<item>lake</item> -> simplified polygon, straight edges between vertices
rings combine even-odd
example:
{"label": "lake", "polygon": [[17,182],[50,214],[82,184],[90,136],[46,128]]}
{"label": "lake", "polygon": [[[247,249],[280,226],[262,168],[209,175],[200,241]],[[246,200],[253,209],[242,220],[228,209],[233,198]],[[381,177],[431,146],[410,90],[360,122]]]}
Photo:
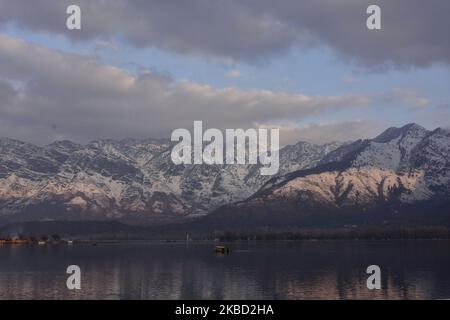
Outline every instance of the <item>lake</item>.
{"label": "lake", "polygon": [[[208,242],[178,242],[174,243],[156,242],[127,242],[110,244],[100,243],[96,246],[88,244],[33,246],[0,246],[0,299],[441,299],[450,298],[450,241],[312,241],[290,242],[250,242],[228,243],[231,253],[224,255],[216,254],[213,247],[218,243]],[[366,286],[366,267],[373,264],[380,265],[382,284],[381,290],[369,290]],[[66,267],[74,264],[81,267],[81,290],[68,290],[66,286]]]}

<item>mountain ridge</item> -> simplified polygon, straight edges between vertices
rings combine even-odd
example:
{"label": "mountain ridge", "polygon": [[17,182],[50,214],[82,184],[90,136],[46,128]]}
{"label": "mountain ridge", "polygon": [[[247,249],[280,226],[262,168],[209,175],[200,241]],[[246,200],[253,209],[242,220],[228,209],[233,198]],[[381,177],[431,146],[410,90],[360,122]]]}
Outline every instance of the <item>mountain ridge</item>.
{"label": "mountain ridge", "polygon": [[358,214],[381,210],[389,213],[398,212],[407,206],[413,209],[427,203],[440,208],[447,208],[446,202],[450,193],[450,131],[440,128],[430,131],[412,122],[399,128],[389,128],[374,138],[344,143],[313,144],[301,141],[280,149],[280,171],[276,177],[259,176],[258,165],[174,165],[170,160],[171,142],[167,140],[149,139],[99,139],[83,145],[66,140],[57,141],[41,147],[9,138],[0,138],[0,223],[48,219],[112,220],[134,224],[157,224],[178,223],[205,216],[206,222],[222,215],[221,221],[246,216],[247,220],[258,220],[261,214],[295,222],[298,216],[307,215],[313,220],[322,215],[352,212]]}
{"label": "mountain ridge", "polygon": [[[285,223],[306,224],[322,215],[327,217],[320,222],[326,224],[324,220],[335,221],[337,216],[341,216],[341,223],[352,221],[398,221],[397,216],[402,215],[405,223],[413,217],[418,221],[447,221],[450,214],[450,164],[448,160],[450,153],[450,131],[439,128],[431,132],[416,124],[409,124],[400,128],[390,128],[373,139],[359,140],[335,150],[329,154],[316,167],[292,172],[280,177],[273,178],[248,199],[220,208],[207,217],[213,225],[215,219],[220,222],[241,220],[242,224],[255,223],[270,225],[277,223],[272,217],[276,217]],[[425,218],[419,211],[430,210],[434,208],[439,212],[432,212]],[[408,217],[408,212],[417,212]]]}
{"label": "mountain ridge", "polygon": [[[133,221],[164,220],[171,215],[175,220],[204,214],[224,204],[240,200],[252,194],[270,178],[258,175],[258,165],[224,165],[218,166],[174,165],[170,160],[171,141],[156,139],[105,139],[95,140],[83,145],[67,140],[56,141],[43,146],[39,146],[9,138],[0,138],[0,220],[22,216],[26,220],[28,215],[41,219],[45,217],[55,219],[81,216],[86,219],[97,219],[101,218]],[[326,153],[339,147],[343,143],[332,143],[317,145],[304,142],[300,142],[280,149],[280,174],[303,168],[314,166]]]}

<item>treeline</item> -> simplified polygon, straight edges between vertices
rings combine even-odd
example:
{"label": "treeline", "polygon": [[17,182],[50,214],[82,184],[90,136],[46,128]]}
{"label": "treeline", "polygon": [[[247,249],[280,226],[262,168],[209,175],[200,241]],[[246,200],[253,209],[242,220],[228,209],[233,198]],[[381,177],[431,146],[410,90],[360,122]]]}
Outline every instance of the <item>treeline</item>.
{"label": "treeline", "polygon": [[27,236],[20,234],[16,236],[4,236],[0,235],[0,240],[7,241],[7,242],[17,240],[21,241],[25,241],[33,243],[42,242],[48,242],[50,241],[57,242],[61,240],[61,238],[58,234],[54,234],[50,236],[46,235],[36,236]]}
{"label": "treeline", "polygon": [[268,241],[273,240],[333,240],[344,239],[379,240],[402,239],[450,239],[450,229],[446,227],[436,226],[410,227],[377,227],[372,227],[339,228],[321,229],[303,229],[273,230],[269,229],[247,230],[230,230],[219,232],[210,233],[206,238],[210,240],[217,239],[224,241],[247,240],[264,240]]}

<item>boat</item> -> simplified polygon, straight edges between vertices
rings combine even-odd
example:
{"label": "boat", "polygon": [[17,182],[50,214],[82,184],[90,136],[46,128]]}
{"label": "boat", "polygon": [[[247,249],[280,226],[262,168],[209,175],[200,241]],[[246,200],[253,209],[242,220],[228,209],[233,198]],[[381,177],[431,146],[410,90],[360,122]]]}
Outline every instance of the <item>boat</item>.
{"label": "boat", "polygon": [[218,245],[216,246],[215,247],[215,252],[218,253],[223,254],[228,253],[230,252],[229,248],[225,246]]}

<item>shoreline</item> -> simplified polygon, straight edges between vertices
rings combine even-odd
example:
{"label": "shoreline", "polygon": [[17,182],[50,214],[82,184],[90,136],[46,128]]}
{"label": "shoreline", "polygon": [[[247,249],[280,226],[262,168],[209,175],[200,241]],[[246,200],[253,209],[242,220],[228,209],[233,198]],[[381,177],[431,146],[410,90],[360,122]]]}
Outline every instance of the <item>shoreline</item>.
{"label": "shoreline", "polygon": [[99,240],[89,239],[79,239],[69,243],[66,241],[56,242],[38,243],[26,241],[6,241],[0,240],[0,247],[7,246],[59,246],[63,245],[67,246],[80,245],[89,245],[93,246],[100,245],[111,245],[134,244],[158,244],[177,245],[200,244],[216,245],[221,244],[247,244],[294,243],[321,243],[344,242],[424,242],[450,242],[450,239],[436,238],[404,238],[402,239],[315,239],[281,240],[227,240],[223,241],[205,240],[173,240],[169,241],[165,240],[145,239],[133,239],[123,240],[103,239]]}

